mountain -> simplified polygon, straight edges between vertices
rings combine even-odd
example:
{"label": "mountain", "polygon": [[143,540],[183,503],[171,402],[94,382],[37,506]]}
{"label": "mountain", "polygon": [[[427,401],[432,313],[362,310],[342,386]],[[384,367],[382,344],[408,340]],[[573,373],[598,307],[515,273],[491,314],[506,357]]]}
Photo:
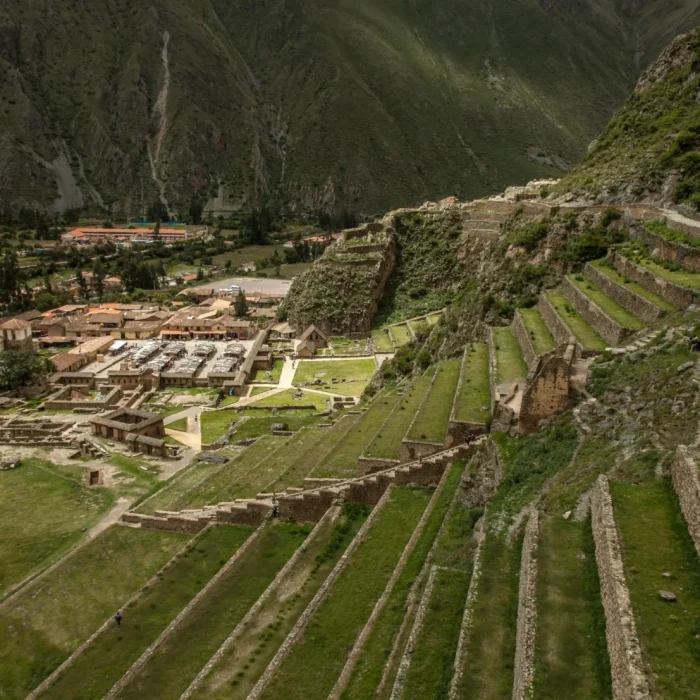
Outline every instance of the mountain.
{"label": "mountain", "polygon": [[84,204],[112,205],[117,213],[141,217],[158,200],[173,213],[186,213],[193,195],[216,211],[237,210],[269,196],[301,209],[350,209],[366,214],[451,194],[470,199],[534,177],[557,175],[576,162],[631,88],[641,71],[674,35],[700,21],[700,10],[694,0],[446,0],[437,3],[421,0],[217,0],[87,3],[64,0],[4,0],[0,5],[0,200],[6,208],[32,204],[60,210]]}

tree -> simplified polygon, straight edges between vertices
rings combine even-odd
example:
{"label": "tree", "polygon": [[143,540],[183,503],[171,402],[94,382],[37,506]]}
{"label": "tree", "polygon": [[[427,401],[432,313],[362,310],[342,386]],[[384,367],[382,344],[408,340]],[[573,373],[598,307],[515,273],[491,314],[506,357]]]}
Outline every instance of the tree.
{"label": "tree", "polygon": [[199,269],[198,267],[196,279],[199,281],[203,279],[204,279],[204,272],[202,268],[200,267]]}
{"label": "tree", "polygon": [[237,317],[243,317],[247,316],[248,312],[248,306],[247,301],[242,289],[239,289],[239,291],[235,301],[235,312]]}
{"label": "tree", "polygon": [[90,299],[89,298],[89,290],[87,282],[85,278],[82,273],[82,271],[79,267],[76,271],[77,281],[80,291],[80,296],[86,300]]}
{"label": "tree", "polygon": [[198,224],[201,222],[201,218],[203,210],[203,204],[201,200],[197,197],[193,197],[190,203],[189,210],[190,218],[193,224]]}
{"label": "tree", "polygon": [[40,382],[48,371],[41,357],[30,351],[18,350],[9,350],[0,353],[0,388],[7,390],[12,390]]}
{"label": "tree", "polygon": [[52,293],[48,291],[40,291],[35,296],[34,301],[38,311],[43,312],[53,309],[60,305],[58,298]]}
{"label": "tree", "polygon": [[94,261],[92,272],[93,272],[93,286],[99,300],[102,300],[104,293],[104,282],[106,274],[104,265],[99,258]]}
{"label": "tree", "polygon": [[51,283],[50,276],[46,268],[42,266],[42,274],[44,286],[46,290],[51,295],[53,291]]}

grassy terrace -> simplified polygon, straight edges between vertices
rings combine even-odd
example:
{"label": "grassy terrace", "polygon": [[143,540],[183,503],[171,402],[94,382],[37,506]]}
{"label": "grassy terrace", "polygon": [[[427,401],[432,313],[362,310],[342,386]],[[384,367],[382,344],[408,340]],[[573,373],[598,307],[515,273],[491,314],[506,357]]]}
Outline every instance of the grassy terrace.
{"label": "grassy terrace", "polygon": [[444,442],[446,435],[455,392],[459,377],[461,366],[460,360],[444,360],[438,367],[437,374],[429,393],[408,436],[409,439],[440,443]]}
{"label": "grassy terrace", "polygon": [[426,329],[431,325],[424,319],[420,319],[416,321],[411,321],[409,324],[414,333],[417,334]]}
{"label": "grassy terrace", "polygon": [[667,267],[653,260],[648,254],[643,246],[632,244],[627,245],[629,246],[621,247],[620,251],[623,256],[647,269],[657,277],[671,283],[693,290],[700,290],[700,274],[680,269],[675,269],[671,264]]}
{"label": "grassy terrace", "polygon": [[121,627],[110,626],[93,643],[74,665],[59,677],[56,683],[41,697],[61,699],[69,697],[98,700],[102,698],[204,585],[239,548],[251,534],[251,527],[221,526],[205,532],[194,547],[175,562],[172,567],[131,606],[122,609],[124,620]]}
{"label": "grassy terrace", "polygon": [[571,306],[569,301],[563,296],[559,290],[554,290],[546,293],[546,297],[567,325],[570,331],[586,350],[605,350],[606,344],[600,336]]}
{"label": "grassy terrace", "polygon": [[[639,484],[611,483],[616,522],[620,534],[625,571],[637,628],[654,697],[669,700],[698,697],[698,659],[700,655],[700,564],[670,481],[650,478]],[[677,594],[677,602],[671,605],[660,600],[657,593],[661,588]],[[662,577],[663,572],[671,573],[670,578]]]}
{"label": "grassy terrace", "polygon": [[119,609],[120,605],[138,591],[190,538],[185,535],[113,526],[64,561],[54,570],[28,587],[0,611],[0,687],[6,698],[23,698],[58,666],[83,642]]}
{"label": "grassy terrace", "polygon": [[333,379],[362,380],[369,380],[377,370],[374,360],[370,358],[362,358],[364,359],[318,360],[299,361],[293,380],[294,383],[312,382],[318,377],[328,383]]}
{"label": "grassy terrace", "polygon": [[604,261],[599,260],[590,263],[594,268],[617,284],[626,288],[645,299],[664,311],[669,312],[673,312],[676,308],[663,298],[650,291],[645,287],[625,277]]}
{"label": "grassy terrace", "polygon": [[455,419],[459,421],[486,423],[490,418],[489,354],[487,345],[482,343],[473,343],[467,346],[467,352],[460,390],[457,400]]}
{"label": "grassy terrace", "polygon": [[527,366],[524,360],[521,348],[510,327],[492,328],[494,348],[496,355],[496,383],[498,384],[523,380],[527,377]]}
{"label": "grassy terrace", "polygon": [[567,521],[557,515],[540,521],[540,541],[538,551],[538,570],[537,593],[538,615],[535,658],[534,696],[543,700],[558,700],[563,697],[579,700],[611,697],[611,680],[605,633],[605,617],[602,605],[590,519],[585,522]]}
{"label": "grassy terrace", "polygon": [[82,529],[92,526],[113,502],[113,496],[109,490],[84,488],[84,469],[80,466],[61,466],[38,459],[24,459],[20,468],[3,472],[0,496],[0,595],[32,573],[51,564],[83,536]]}
{"label": "grassy terrace", "polygon": [[429,601],[422,631],[417,641],[407,677],[403,697],[408,698],[432,698],[439,700],[447,696],[453,673],[454,663],[461,627],[462,619],[472,571],[472,558],[474,546],[473,527],[482,513],[481,509],[471,510],[458,501],[448,517],[445,529],[433,554],[432,563],[446,568],[437,572],[433,591]]}
{"label": "grassy terrace", "polygon": [[397,403],[400,397],[395,394],[388,394],[384,392],[378,395],[350,432],[337,444],[335,448],[311,474],[316,477],[335,478],[348,478],[355,474],[358,458],[363,454],[366,447],[375,437],[382,424]]}
{"label": "grassy terrace", "polygon": [[[258,400],[251,406],[260,407],[290,406],[297,405],[314,405],[318,411],[322,411],[328,408],[328,398],[322,394],[306,391],[302,389],[303,397],[299,399],[295,398],[295,393],[300,390],[294,389],[287,389],[271,396]],[[257,411],[253,410],[249,414],[256,415]]]}
{"label": "grassy terrace", "polygon": [[178,698],[271,582],[309,533],[311,527],[288,522],[275,521],[268,525],[230,570],[221,577],[199,604],[195,606],[170,637],[167,643],[158,649],[138,674],[116,697],[123,698]]}
{"label": "grassy terrace", "polygon": [[330,428],[318,428],[318,440],[305,453],[299,454],[295,460],[285,459],[286,467],[269,489],[277,492],[282,491],[289,487],[298,487],[303,486],[303,481],[334,450],[337,445],[354,427],[359,420],[359,416],[354,415],[345,417]]}
{"label": "grassy terrace", "polygon": [[437,323],[442,315],[442,312],[438,312],[440,313],[435,313],[428,316],[427,320],[430,325],[433,325]]}
{"label": "grassy terrace", "polygon": [[389,332],[393,339],[397,347],[399,347],[407,344],[413,339],[406,324],[401,325],[393,326],[389,327]]}
{"label": "grassy terrace", "polygon": [[410,591],[416,582],[444,518],[459,486],[464,464],[454,464],[447,477],[443,488],[409,559],[372,631],[358,660],[347,688],[342,696],[343,700],[372,697],[380,682],[393,645],[406,616],[416,612],[407,608],[407,602]]}
{"label": "grassy terrace", "polygon": [[366,338],[354,339],[343,337],[330,337],[329,342],[332,349],[335,354],[359,355],[366,355],[368,352],[368,341]]}
{"label": "grassy terrace", "polygon": [[413,381],[410,386],[405,389],[405,395],[401,397],[399,405],[389,416],[374,439],[367,448],[364,454],[371,457],[386,459],[399,459],[401,443],[412,421],[429,386],[436,367],[432,365],[424,374]]}
{"label": "grassy terrace", "polygon": [[536,355],[539,356],[550,351],[556,347],[556,342],[543,319],[539,309],[534,308],[524,308],[518,309],[518,311],[528,334],[532,342]]}
{"label": "grassy terrace", "polygon": [[700,238],[691,235],[682,231],[675,230],[668,226],[666,222],[662,221],[654,221],[652,222],[645,222],[644,227],[651,232],[674,244],[685,245],[693,248],[700,249]]}
{"label": "grassy terrace", "polygon": [[231,425],[238,419],[238,414],[234,411],[225,410],[223,411],[206,411],[202,413],[200,417],[201,429],[202,444],[211,444],[215,442],[224,435]]}
{"label": "grassy terrace", "polygon": [[268,376],[268,370],[258,369],[253,372],[249,381],[270,382],[279,383],[279,382],[284,365],[284,360],[275,360],[272,368],[270,372],[272,379]]}
{"label": "grassy terrace", "polygon": [[188,420],[186,417],[174,421],[166,425],[168,429],[177,431],[186,432],[188,425]]}
{"label": "grassy terrace", "polygon": [[244,700],[267,666],[298,619],[348,546],[365,520],[369,512],[369,507],[346,502],[339,517],[325,522],[312,540],[306,542],[302,554],[280,586],[264,605],[236,641],[213,668],[203,684],[193,697],[235,700]]}
{"label": "grassy terrace", "polygon": [[381,329],[372,331],[372,340],[376,352],[385,353],[392,353],[394,350],[388,331],[385,329]]}
{"label": "grassy terrace", "polygon": [[295,410],[295,409],[280,411],[275,414],[271,408],[267,412],[263,410],[245,411],[240,414],[241,418],[245,417],[246,421],[242,420],[236,425],[236,430],[232,437],[232,443],[248,439],[268,436],[273,424],[285,423],[289,431],[295,432],[304,427],[315,425],[319,420],[314,411],[306,410]]}
{"label": "grassy terrace", "polygon": [[645,326],[644,322],[614,301],[598,287],[590,281],[582,278],[578,279],[581,275],[570,275],[566,278],[588,298],[595,303],[611,318],[624,328],[631,330],[639,330]]}
{"label": "grassy terrace", "polygon": [[282,697],[288,700],[326,700],[345,663],[348,649],[369,617],[377,600],[383,591],[403,551],[431,496],[428,489],[399,487],[394,488],[387,503],[354,553],[348,565],[335,582],[328,595],[313,615],[302,639],[293,648],[261,696],[266,700]]}

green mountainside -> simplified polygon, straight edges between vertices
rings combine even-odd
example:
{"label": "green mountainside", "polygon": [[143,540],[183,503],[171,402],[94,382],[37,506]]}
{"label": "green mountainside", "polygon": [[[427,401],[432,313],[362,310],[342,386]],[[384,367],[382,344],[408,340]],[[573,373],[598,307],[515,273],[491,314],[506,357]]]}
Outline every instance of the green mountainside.
{"label": "green mountainside", "polygon": [[6,207],[27,204],[60,209],[94,203],[131,216],[142,216],[147,207],[160,200],[172,213],[185,212],[193,196],[208,201],[211,211],[231,211],[267,196],[306,209],[349,209],[368,214],[451,194],[467,199],[540,176],[557,175],[577,161],[639,75],[671,38],[700,19],[696,2],[592,0],[575,4],[562,0],[448,0],[442,3],[364,0],[265,0],[256,3],[218,0],[90,3],[26,0],[0,6],[0,200]]}

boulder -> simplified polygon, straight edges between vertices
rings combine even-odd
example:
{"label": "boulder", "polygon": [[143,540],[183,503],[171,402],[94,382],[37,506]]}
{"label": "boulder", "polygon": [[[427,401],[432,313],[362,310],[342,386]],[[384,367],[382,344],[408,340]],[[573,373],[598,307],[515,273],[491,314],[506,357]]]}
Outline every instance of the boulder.
{"label": "boulder", "polygon": [[671,603],[675,603],[677,601],[677,597],[674,593],[662,590],[658,590],[658,595],[661,600],[665,602]]}
{"label": "boulder", "polygon": [[225,456],[216,452],[201,452],[197,457],[197,462],[202,462],[214,464],[224,464],[230,460]]}

